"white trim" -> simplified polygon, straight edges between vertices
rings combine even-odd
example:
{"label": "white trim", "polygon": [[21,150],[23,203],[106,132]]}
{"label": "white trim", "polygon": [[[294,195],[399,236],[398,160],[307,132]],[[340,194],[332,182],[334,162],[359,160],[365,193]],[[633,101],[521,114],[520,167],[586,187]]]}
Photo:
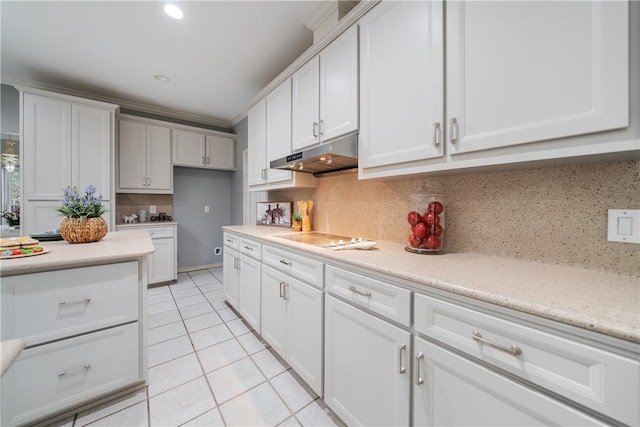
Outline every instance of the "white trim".
{"label": "white trim", "polygon": [[319,25],[327,19],[332,13],[338,9],[339,4],[338,0],[334,0],[330,1],[324,1],[303,21],[304,25],[312,31],[315,31]]}
{"label": "white trim", "polygon": [[215,268],[222,267],[224,263],[218,262],[220,263],[205,264],[205,265],[186,267],[178,268],[177,272],[179,273],[183,273],[205,269]]}

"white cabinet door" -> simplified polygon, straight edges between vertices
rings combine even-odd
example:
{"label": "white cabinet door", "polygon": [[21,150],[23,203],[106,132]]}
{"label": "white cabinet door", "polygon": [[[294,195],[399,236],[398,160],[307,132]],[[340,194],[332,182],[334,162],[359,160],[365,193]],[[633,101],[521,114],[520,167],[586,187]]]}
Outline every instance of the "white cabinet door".
{"label": "white cabinet door", "polygon": [[284,298],[287,304],[286,311],[286,360],[290,365],[300,376],[318,395],[322,396],[323,384],[322,332],[323,328],[323,292],[299,281],[288,277],[286,284]]}
{"label": "white cabinet door", "polygon": [[320,91],[320,57],[316,56],[297,71],[293,75],[291,79],[292,95],[292,145],[291,149],[295,151],[319,142]]}
{"label": "white cabinet door", "polygon": [[205,147],[205,135],[201,133],[192,132],[184,130],[174,130],[172,131],[173,157],[173,164],[179,166],[204,167],[206,158]]}
{"label": "white cabinet door", "polygon": [[231,137],[226,137],[215,135],[205,135],[206,147],[206,167],[219,170],[235,170],[235,139]]}
{"label": "white cabinet door", "polygon": [[261,333],[261,325],[260,321],[261,315],[261,263],[256,260],[242,254],[240,267],[239,300],[239,312],[248,323],[254,328],[257,333]]}
{"label": "white cabinet door", "polygon": [[171,159],[171,130],[167,127],[147,125],[147,146],[146,167],[148,180],[146,188],[150,190],[158,190],[164,193],[173,193],[173,171]]}
{"label": "white cabinet door", "polygon": [[327,141],[339,136],[358,130],[358,27],[354,25],[324,49],[320,54],[320,119],[319,130],[322,141]]}
{"label": "white cabinet door", "polygon": [[284,298],[284,294],[287,276],[267,266],[262,266],[261,320],[262,331],[261,335],[282,358],[286,360],[286,302]]}
{"label": "white cabinet door", "polygon": [[148,256],[148,283],[150,284],[171,281],[176,279],[175,263],[176,251],[176,247],[174,238],[163,238],[159,239],[152,239],[156,251]]}
{"label": "white cabinet door", "polygon": [[94,184],[98,193],[102,194],[104,200],[111,200],[113,155],[111,111],[79,105],[72,105],[72,182],[82,191],[88,184]]}
{"label": "white cabinet door", "polygon": [[23,195],[24,200],[60,200],[62,188],[72,185],[71,109],[71,103],[43,96],[25,93],[23,100],[23,141],[24,152],[21,157],[24,174]]}
{"label": "white cabinet door", "polygon": [[248,115],[248,183],[250,187],[261,186],[266,185],[267,181],[266,172],[265,168],[267,163],[266,152],[266,98],[263,98],[249,110]]}
{"label": "white cabinet door", "polygon": [[[629,124],[628,1],[504,2],[447,2],[447,90],[448,146],[452,153],[463,153],[625,127]],[[450,125],[454,118],[458,125]]]}
{"label": "white cabinet door", "polygon": [[413,421],[415,426],[467,426],[472,425],[505,426],[562,425],[603,425],[605,424],[541,393],[528,388],[469,360],[446,350],[421,338],[415,337],[415,344]]}
{"label": "white cabinet door", "polygon": [[240,277],[239,272],[240,264],[240,255],[237,251],[233,250],[226,246],[225,245],[223,260],[223,274],[225,298],[228,303],[235,309],[238,310],[239,288],[239,281]]}
{"label": "white cabinet door", "polygon": [[144,189],[146,183],[145,179],[146,175],[146,125],[140,123],[123,120],[119,120],[119,149],[118,153],[119,171],[119,180],[118,185],[119,189]]}
{"label": "white cabinet door", "polygon": [[325,402],[347,425],[373,425],[404,426],[409,425],[410,413],[410,356],[411,334],[387,322],[366,313],[331,296],[325,295],[325,383]]}
{"label": "white cabinet door", "polygon": [[266,164],[268,179],[269,183],[284,181],[292,179],[292,172],[287,170],[269,169],[269,165],[271,161],[284,157],[291,153],[291,80],[289,78],[266,96]]}
{"label": "white cabinet door", "polygon": [[[379,4],[360,20],[360,105],[361,109],[359,143],[359,163],[360,173],[368,168],[439,157],[443,155],[442,131],[443,113],[443,13],[441,1],[419,2],[399,1]],[[441,132],[435,132],[437,125]]]}

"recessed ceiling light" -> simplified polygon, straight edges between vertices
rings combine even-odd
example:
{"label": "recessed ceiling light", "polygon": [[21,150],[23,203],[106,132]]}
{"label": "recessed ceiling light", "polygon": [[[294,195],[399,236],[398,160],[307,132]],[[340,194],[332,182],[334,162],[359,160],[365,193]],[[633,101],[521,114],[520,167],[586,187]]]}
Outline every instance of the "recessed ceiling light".
{"label": "recessed ceiling light", "polygon": [[157,74],[153,76],[154,78],[155,79],[161,82],[169,82],[170,80],[170,78],[164,75],[158,74]]}
{"label": "recessed ceiling light", "polygon": [[164,6],[164,10],[166,14],[175,19],[182,19],[183,17],[183,13],[181,9],[177,6],[173,4],[168,4]]}

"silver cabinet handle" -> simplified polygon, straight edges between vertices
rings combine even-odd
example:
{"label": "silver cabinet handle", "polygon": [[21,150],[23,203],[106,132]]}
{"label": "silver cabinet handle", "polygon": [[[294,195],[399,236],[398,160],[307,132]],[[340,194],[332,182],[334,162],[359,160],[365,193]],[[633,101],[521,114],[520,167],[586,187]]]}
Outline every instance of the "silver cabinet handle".
{"label": "silver cabinet handle", "polygon": [[314,137],[317,138],[318,136],[318,123],[316,122],[313,123],[313,128],[312,132]]}
{"label": "silver cabinet handle", "polygon": [[406,373],[406,369],[403,365],[403,351],[406,350],[406,345],[402,342],[399,347],[398,358],[398,366],[399,374],[403,374]]}
{"label": "silver cabinet handle", "polygon": [[420,374],[420,361],[424,356],[423,352],[418,352],[415,357],[416,358],[415,375],[415,384],[417,385],[421,385],[425,382],[423,378]]}
{"label": "silver cabinet handle", "polygon": [[63,371],[59,372],[58,376],[61,377],[62,377],[88,371],[88,370],[91,366],[90,364],[86,364],[82,367],[71,371],[65,372],[67,371]]}
{"label": "silver cabinet handle", "polygon": [[208,156],[206,156],[206,163],[207,165],[210,164],[210,157]]}
{"label": "silver cabinet handle", "polygon": [[321,120],[319,122],[319,135],[321,138],[324,134],[324,122],[325,121]]}
{"label": "silver cabinet handle", "polygon": [[86,305],[87,304],[92,300],[88,297],[82,300],[70,302],[64,302],[66,301],[59,302],[59,307],[61,308],[67,305],[76,304],[82,304]]}
{"label": "silver cabinet handle", "polygon": [[203,165],[206,165],[206,157],[204,156],[202,156],[202,161]]}
{"label": "silver cabinet handle", "polygon": [[362,291],[358,289],[353,285],[351,285],[348,289],[353,292],[360,295],[367,297],[371,297],[371,292],[369,291]]}
{"label": "silver cabinet handle", "polygon": [[455,145],[458,141],[458,136],[459,130],[457,118],[451,118],[450,121],[450,142]]}
{"label": "silver cabinet handle", "polygon": [[234,258],[234,268],[238,270],[240,269],[240,259],[238,258]]}
{"label": "silver cabinet handle", "polygon": [[279,263],[286,265],[290,267],[292,266],[292,262],[289,261],[289,262],[284,259],[280,259]]}
{"label": "silver cabinet handle", "polygon": [[229,243],[233,243],[233,240],[229,239],[227,239],[225,240]]}
{"label": "silver cabinet handle", "polygon": [[253,250],[253,248],[249,246],[245,245],[244,248],[245,249],[251,251]]}
{"label": "silver cabinet handle", "polygon": [[521,350],[518,346],[514,345],[508,346],[503,345],[492,342],[482,337],[481,333],[477,331],[473,331],[473,339],[483,344],[485,344],[497,349],[513,355],[517,355],[521,354]]}
{"label": "silver cabinet handle", "polygon": [[142,177],[143,179],[142,178],[142,183],[143,187],[146,187],[147,185],[146,177]]}
{"label": "silver cabinet handle", "polygon": [[285,283],[284,288],[284,300],[289,300],[289,284]]}
{"label": "silver cabinet handle", "polygon": [[441,136],[441,129],[439,121],[438,123],[433,123],[434,129],[433,140],[433,144],[436,148],[440,146]]}
{"label": "silver cabinet handle", "polygon": [[282,298],[284,298],[284,290],[285,282],[280,282],[279,285],[280,287],[279,292],[279,296]]}

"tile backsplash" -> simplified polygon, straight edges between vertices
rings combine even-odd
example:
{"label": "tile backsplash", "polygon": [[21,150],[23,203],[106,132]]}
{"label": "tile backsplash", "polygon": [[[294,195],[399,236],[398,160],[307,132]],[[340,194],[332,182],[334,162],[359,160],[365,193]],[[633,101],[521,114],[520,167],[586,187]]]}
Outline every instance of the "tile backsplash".
{"label": "tile backsplash", "polygon": [[123,215],[131,215],[143,209],[147,211],[147,218],[154,214],[149,214],[149,205],[155,205],[158,213],[163,212],[170,216],[173,216],[173,194],[145,194],[123,193],[118,193],[116,196],[116,224],[123,224]]}
{"label": "tile backsplash", "polygon": [[312,219],[312,229],[404,243],[410,231],[405,215],[412,209],[410,195],[427,185],[440,187],[448,196],[444,250],[448,252],[467,252],[578,267],[640,276],[640,245],[607,241],[607,210],[615,208],[640,209],[640,160],[559,167],[386,181],[357,180],[357,173],[344,173],[319,178],[318,189],[270,192],[269,199],[297,200],[312,199],[315,203]]}

